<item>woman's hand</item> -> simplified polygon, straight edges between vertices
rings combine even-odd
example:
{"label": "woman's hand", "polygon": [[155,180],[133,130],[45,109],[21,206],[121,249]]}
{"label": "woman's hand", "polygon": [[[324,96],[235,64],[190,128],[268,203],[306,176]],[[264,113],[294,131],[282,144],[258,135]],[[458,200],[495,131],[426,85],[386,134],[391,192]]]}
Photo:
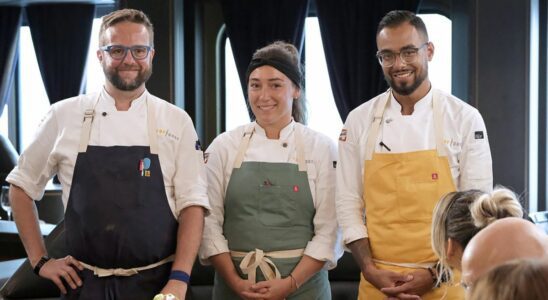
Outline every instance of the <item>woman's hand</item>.
{"label": "woman's hand", "polygon": [[242,294],[247,298],[244,299],[253,299],[276,300],[280,300],[284,299],[296,289],[293,285],[290,277],[287,277],[283,279],[274,279],[257,283],[251,286],[251,291],[247,291]]}

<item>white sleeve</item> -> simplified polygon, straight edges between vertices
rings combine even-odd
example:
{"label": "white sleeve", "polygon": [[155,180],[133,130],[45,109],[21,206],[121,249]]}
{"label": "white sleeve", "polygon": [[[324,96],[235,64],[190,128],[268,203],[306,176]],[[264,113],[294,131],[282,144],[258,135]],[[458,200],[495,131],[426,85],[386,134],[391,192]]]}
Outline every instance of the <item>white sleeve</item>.
{"label": "white sleeve", "polygon": [[58,162],[53,150],[56,145],[59,127],[56,113],[55,106],[51,106],[48,112],[41,122],[32,142],[22,153],[19,158],[17,166],[13,169],[6,179],[9,183],[21,187],[31,199],[40,200],[43,195],[45,186],[50,179],[57,173],[58,167]]}
{"label": "white sleeve", "polygon": [[458,190],[479,189],[488,192],[492,190],[493,186],[493,182],[492,161],[486,128],[483,119],[478,111],[474,109],[469,119],[465,124],[463,135],[463,141],[462,150],[459,157],[460,177]]}
{"label": "white sleeve", "polygon": [[336,175],[335,171],[336,155],[336,151],[334,143],[326,139],[329,143],[324,152],[320,153],[321,156],[317,156],[320,164],[316,166],[317,172],[315,187],[315,206],[316,212],[313,220],[314,228],[314,235],[311,241],[309,241],[305,249],[305,254],[320,261],[327,261],[325,268],[330,269],[335,268],[338,260],[342,254],[342,249],[340,241],[340,233],[336,222],[335,201],[335,179]]}
{"label": "white sleeve", "polygon": [[357,132],[356,128],[352,128],[351,123],[351,115],[350,115],[344,127],[339,140],[339,156],[337,168],[336,209],[338,222],[343,234],[343,242],[345,245],[359,239],[368,237],[367,230],[365,223],[365,207],[363,199],[363,180],[362,167],[363,163],[359,146],[361,132]]}
{"label": "white sleeve", "polygon": [[208,258],[221,253],[229,252],[228,242],[223,234],[224,212],[224,203],[226,187],[225,170],[223,163],[228,161],[227,153],[218,148],[223,144],[217,137],[206,151],[207,162],[206,165],[208,185],[208,196],[210,201],[211,209],[210,213],[205,219],[205,223],[203,236],[199,252],[199,257],[202,264],[209,264]]}
{"label": "white sleeve", "polygon": [[206,173],[203,158],[203,153],[199,147],[197,134],[189,117],[185,115],[185,119],[183,119],[181,139],[179,143],[177,151],[175,155],[175,171],[173,181],[175,190],[175,215],[178,216],[182,209],[191,206],[201,206],[208,210],[210,209],[207,194],[207,184]]}

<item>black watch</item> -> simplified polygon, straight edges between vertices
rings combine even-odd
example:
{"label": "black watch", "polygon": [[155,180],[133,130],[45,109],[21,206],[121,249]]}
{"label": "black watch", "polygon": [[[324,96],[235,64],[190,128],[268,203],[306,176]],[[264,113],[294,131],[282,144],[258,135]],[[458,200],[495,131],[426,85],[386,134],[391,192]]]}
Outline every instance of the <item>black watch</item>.
{"label": "black watch", "polygon": [[51,259],[51,258],[46,255],[43,255],[35,266],[33,270],[36,275],[39,275],[39,273],[44,264]]}

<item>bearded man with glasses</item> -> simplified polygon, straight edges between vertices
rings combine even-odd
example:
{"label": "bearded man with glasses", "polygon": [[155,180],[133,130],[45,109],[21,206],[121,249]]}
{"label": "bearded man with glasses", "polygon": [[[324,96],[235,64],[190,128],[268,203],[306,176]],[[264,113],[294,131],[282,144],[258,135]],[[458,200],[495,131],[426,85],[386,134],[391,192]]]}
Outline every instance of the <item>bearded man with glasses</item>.
{"label": "bearded man with glasses", "polygon": [[492,173],[491,156],[484,121],[477,110],[454,96],[432,87],[428,75],[428,63],[434,56],[434,44],[429,41],[426,27],[420,18],[408,11],[391,11],[380,21],[377,32],[377,57],[390,89],[356,108],[348,116],[339,140],[339,159],[337,169],[337,219],[342,228],[344,242],[351,251],[362,272],[359,293],[359,299],[436,299],[463,299],[462,288],[448,286],[436,287],[437,279],[436,263],[438,259],[432,250],[430,233],[433,209],[439,199],[448,192],[475,189],[490,191],[492,187]]}
{"label": "bearded man with glasses", "polygon": [[[152,62],[155,52],[153,42],[153,26],[143,12],[125,8],[105,16],[100,29],[97,56],[105,75],[104,88],[99,92],[70,98],[54,104],[42,122],[34,141],[21,155],[18,166],[9,174],[7,180],[11,185],[10,196],[18,229],[32,267],[37,275],[52,280],[63,294],[63,299],[184,299],[203,230],[204,216],[209,209],[203,154],[191,119],[183,110],[150,94],[144,85],[152,73]],[[62,197],[65,209],[65,235],[60,241],[69,255],[63,258],[50,258],[40,234],[33,199],[40,199],[47,181],[56,174],[59,178],[63,189]]]}

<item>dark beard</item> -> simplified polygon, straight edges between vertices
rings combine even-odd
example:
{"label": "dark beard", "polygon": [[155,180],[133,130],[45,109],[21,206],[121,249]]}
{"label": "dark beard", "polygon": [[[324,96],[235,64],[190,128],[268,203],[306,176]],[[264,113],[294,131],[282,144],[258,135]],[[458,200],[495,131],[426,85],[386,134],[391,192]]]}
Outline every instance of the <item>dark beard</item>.
{"label": "dark beard", "polygon": [[389,73],[389,75],[384,75],[384,77],[386,81],[391,88],[392,90],[401,95],[406,96],[407,96],[413,93],[424,81],[427,77],[428,71],[427,73],[427,69],[425,69],[420,76],[416,78],[416,79],[411,85],[397,86],[392,80]]}
{"label": "dark beard", "polygon": [[134,80],[130,82],[126,82],[122,80],[118,74],[118,70],[116,68],[110,72],[106,70],[104,71],[107,78],[110,83],[118,89],[124,91],[133,91],[139,87],[149,79],[152,73],[152,65],[147,71],[143,72],[139,72],[138,76]]}

